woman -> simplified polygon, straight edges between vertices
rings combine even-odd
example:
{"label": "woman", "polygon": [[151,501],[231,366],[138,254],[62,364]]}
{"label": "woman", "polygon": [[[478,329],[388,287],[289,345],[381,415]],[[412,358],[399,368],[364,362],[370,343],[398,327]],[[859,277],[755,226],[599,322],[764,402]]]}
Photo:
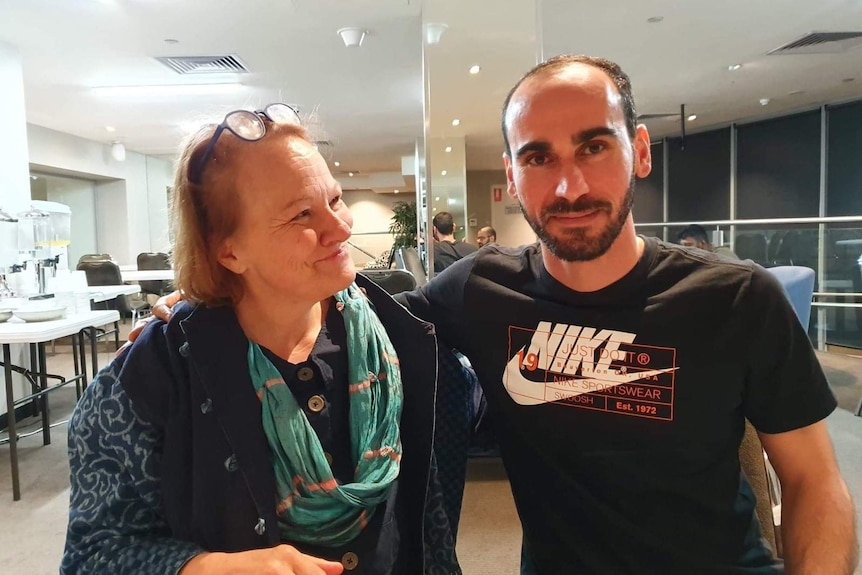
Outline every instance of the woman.
{"label": "woman", "polygon": [[[444,517],[426,518],[426,503],[436,496],[432,449],[435,398],[436,346],[432,331],[356,272],[346,245],[353,221],[339,188],[290,106],[274,104],[259,112],[232,111],[219,126],[203,127],[182,149],[174,190],[176,284],[191,302],[177,305],[169,322],[151,321],[134,346],[118,356],[90,385],[70,421],[69,440],[72,483],[69,525],[61,573],[253,573],[338,574],[459,573]],[[433,539],[431,554],[422,546]]]}

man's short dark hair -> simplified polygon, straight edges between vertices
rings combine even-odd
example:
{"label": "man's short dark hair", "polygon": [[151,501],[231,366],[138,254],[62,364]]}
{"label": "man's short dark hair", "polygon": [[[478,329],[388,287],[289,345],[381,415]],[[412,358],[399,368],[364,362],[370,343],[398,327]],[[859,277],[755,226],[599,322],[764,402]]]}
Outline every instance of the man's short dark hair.
{"label": "man's short dark hair", "polygon": [[538,65],[525,74],[511,89],[505,99],[502,111],[502,119],[501,124],[506,154],[511,157],[511,151],[507,133],[506,116],[510,101],[518,88],[528,79],[543,73],[550,73],[558,71],[574,64],[583,64],[597,68],[605,72],[614,83],[622,99],[627,131],[633,140],[635,136],[637,125],[637,116],[629,77],[617,64],[607,59],[582,55],[558,55]]}
{"label": "man's short dark hair", "polygon": [[452,215],[447,212],[440,212],[434,216],[432,223],[439,233],[445,236],[452,235],[454,232],[454,220]]}
{"label": "man's short dark hair", "polygon": [[678,237],[679,243],[685,239],[692,239],[697,243],[710,243],[710,242],[706,229],[697,224],[691,224],[680,232],[679,231]]}

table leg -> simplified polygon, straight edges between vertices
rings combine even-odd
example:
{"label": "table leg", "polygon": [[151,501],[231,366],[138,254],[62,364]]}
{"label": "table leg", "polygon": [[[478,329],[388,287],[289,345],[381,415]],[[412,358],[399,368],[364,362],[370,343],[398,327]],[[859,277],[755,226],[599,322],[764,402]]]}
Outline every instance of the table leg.
{"label": "table leg", "polygon": [[[48,394],[44,393],[39,399],[42,412],[42,421],[43,445],[48,445],[51,443],[50,430],[50,420],[49,413]],[[38,343],[39,371],[38,369],[39,377],[40,390],[43,391],[48,388],[47,376],[46,355],[45,342]]]}
{"label": "table leg", "polygon": [[98,371],[98,362],[97,335],[97,331],[96,327],[89,327],[90,339],[91,352],[92,366],[92,373],[94,378]]}
{"label": "table leg", "polygon": [[5,376],[5,384],[7,411],[7,422],[9,438],[10,457],[13,493],[13,500],[17,501],[21,499],[18,469],[17,444],[17,436],[12,377],[10,344],[3,344],[3,357]]}
{"label": "table leg", "polygon": [[[38,352],[36,344],[29,344],[30,360],[30,370],[31,374],[39,374]],[[27,410],[32,409],[32,415],[39,415],[41,402],[33,401],[28,404]],[[38,391],[38,382],[37,378],[31,378],[31,393],[34,393]]]}
{"label": "table leg", "polygon": [[78,335],[77,341],[78,345],[78,353],[80,356],[81,366],[81,374],[83,375],[82,382],[82,390],[86,390],[88,383],[87,374],[86,357],[86,353],[84,341],[84,330],[81,330]]}

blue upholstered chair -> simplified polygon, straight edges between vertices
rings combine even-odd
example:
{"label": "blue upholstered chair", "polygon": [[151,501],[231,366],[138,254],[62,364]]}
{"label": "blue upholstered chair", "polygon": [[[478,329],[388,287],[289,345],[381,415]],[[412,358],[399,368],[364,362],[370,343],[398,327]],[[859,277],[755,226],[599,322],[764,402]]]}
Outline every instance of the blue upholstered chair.
{"label": "blue upholstered chair", "polygon": [[800,266],[779,266],[766,269],[775,276],[782,285],[791,304],[804,329],[808,330],[815,279],[815,273],[813,269]]}
{"label": "blue upholstered chair", "polygon": [[[772,546],[777,556],[782,556],[782,544],[780,527],[781,521],[781,488],[776,474],[763,450],[758,436],[752,425],[746,421],[745,434],[739,451],[740,463],[757,498],[757,513],[763,536]],[[814,270],[800,266],[778,266],[767,269],[781,284],[803,328],[808,330],[815,277]]]}

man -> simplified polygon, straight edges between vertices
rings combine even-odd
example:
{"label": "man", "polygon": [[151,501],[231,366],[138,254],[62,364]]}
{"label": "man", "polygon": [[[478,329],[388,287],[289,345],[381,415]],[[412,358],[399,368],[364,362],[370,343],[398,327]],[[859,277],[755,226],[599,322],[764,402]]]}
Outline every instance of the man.
{"label": "man", "polygon": [[714,247],[709,240],[706,230],[701,226],[697,224],[691,224],[678,234],[678,240],[681,245],[688,247],[695,247],[706,251],[710,251],[719,255],[738,260],[739,258],[729,247],[725,246]]}
{"label": "man", "polygon": [[434,239],[434,267],[435,273],[439,273],[460,259],[476,251],[476,247],[471,244],[456,241],[454,235],[454,218],[449,212],[439,212],[432,220],[432,231]]}
{"label": "man", "polygon": [[481,228],[477,234],[477,242],[480,248],[491,243],[496,243],[496,233],[495,229],[489,226]]}
{"label": "man", "polygon": [[[635,177],[646,177],[652,169],[647,128],[638,126],[628,78],[614,63],[592,57],[557,57],[531,70],[509,93],[502,113],[508,193],[519,202],[540,243],[516,249],[493,246],[454,264],[445,274],[399,299],[416,315],[434,323],[440,339],[468,355],[484,388],[523,527],[522,573],[544,575],[767,575],[851,575],[857,562],[853,504],[838,469],[823,419],[836,405],[806,335],[777,282],[760,267],[693,252],[636,234],[631,214]],[[752,491],[741,473],[737,454],[746,417],[754,424],[783,485],[782,532],[786,567],[775,561],[758,534]]]}
{"label": "man", "polygon": [[[631,214],[635,179],[651,172],[650,139],[645,126],[638,126],[628,78],[614,63],[587,57],[558,57],[535,68],[512,89],[504,107],[503,128],[508,189],[539,238],[540,244],[517,249],[493,247],[455,264],[442,276],[401,299],[414,314],[435,324],[439,337],[469,357],[487,396],[524,533],[522,574],[678,574],[682,575],[851,574],[857,561],[853,506],[839,472],[823,420],[836,406],[807,338],[777,282],[761,268],[683,249],[636,234]],[[737,453],[746,417],[754,424],[782,482],[785,570],[762,543],[753,517],[754,497],[740,471]]]}

